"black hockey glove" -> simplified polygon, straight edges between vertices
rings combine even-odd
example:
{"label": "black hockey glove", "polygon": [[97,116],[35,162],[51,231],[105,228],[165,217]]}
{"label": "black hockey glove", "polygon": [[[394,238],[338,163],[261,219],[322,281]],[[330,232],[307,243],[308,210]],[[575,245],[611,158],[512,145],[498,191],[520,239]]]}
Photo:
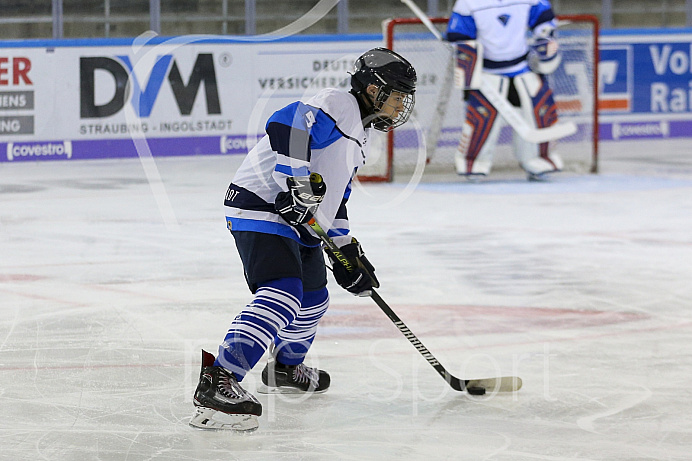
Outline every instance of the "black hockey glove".
{"label": "black hockey glove", "polygon": [[370,296],[372,288],[379,288],[379,282],[374,274],[375,270],[373,266],[365,256],[361,246],[355,238],[352,238],[352,242],[339,248],[341,252],[351,263],[355,268],[349,272],[344,265],[337,260],[331,252],[326,251],[332,265],[333,274],[335,279],[339,285],[351,293],[358,296]]}
{"label": "black hockey glove", "polygon": [[293,226],[298,226],[307,222],[312,218],[318,206],[323,199],[326,192],[326,186],[321,177],[318,173],[313,173],[308,177],[288,177],[287,180],[288,191],[277,194],[275,201],[275,209],[287,223]]}

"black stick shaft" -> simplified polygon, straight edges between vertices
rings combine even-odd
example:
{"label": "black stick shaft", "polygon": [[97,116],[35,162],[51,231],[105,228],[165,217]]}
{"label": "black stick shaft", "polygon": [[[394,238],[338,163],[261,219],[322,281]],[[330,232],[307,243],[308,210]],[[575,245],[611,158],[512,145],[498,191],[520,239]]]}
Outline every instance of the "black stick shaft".
{"label": "black stick shaft", "polygon": [[[448,384],[455,390],[460,391],[466,391],[467,381],[461,380],[451,375],[417,337],[398,316],[387,304],[373,288],[370,296],[380,308],[389,318],[399,330]],[[319,224],[312,218],[308,223],[325,245],[331,254],[349,271],[353,271],[353,265],[345,256]]]}

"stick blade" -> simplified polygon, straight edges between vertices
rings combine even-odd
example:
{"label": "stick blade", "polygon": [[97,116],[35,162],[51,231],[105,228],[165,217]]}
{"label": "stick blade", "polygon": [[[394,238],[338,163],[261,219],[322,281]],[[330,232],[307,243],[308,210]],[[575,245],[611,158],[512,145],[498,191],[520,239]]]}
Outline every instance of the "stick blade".
{"label": "stick blade", "polygon": [[536,128],[532,126],[521,116],[516,108],[509,103],[487,79],[482,79],[480,90],[485,97],[497,110],[502,118],[525,140],[534,143],[539,144],[560,139],[573,134],[578,130],[577,125],[572,122],[559,123],[545,128]]}
{"label": "stick blade", "polygon": [[526,140],[533,143],[539,144],[556,140],[575,134],[577,131],[577,125],[572,122],[566,122],[560,123],[545,128],[535,129],[529,129],[524,132],[519,132],[520,136]]}
{"label": "stick blade", "polygon": [[476,379],[468,380],[466,384],[466,388],[482,388],[486,389],[487,393],[502,392],[515,392],[521,389],[523,384],[522,380],[517,376],[506,376],[502,377]]}

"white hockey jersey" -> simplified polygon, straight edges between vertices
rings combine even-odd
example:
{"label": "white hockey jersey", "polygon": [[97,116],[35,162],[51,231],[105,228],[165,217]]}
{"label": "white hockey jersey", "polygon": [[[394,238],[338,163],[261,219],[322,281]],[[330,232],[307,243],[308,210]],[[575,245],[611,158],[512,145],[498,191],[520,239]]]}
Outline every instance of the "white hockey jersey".
{"label": "white hockey jersey", "polygon": [[314,246],[319,245],[319,240],[308,226],[304,225],[299,232],[283,220],[274,210],[274,201],[278,192],[287,190],[286,178],[290,176],[299,177],[309,176],[313,172],[318,173],[323,177],[327,192],[317,210],[316,219],[340,247],[350,240],[346,204],[351,191],[351,182],[358,168],[364,164],[367,156],[367,141],[370,129],[364,129],[357,100],[352,94],[337,89],[324,89],[306,101],[293,103],[274,113],[269,119],[266,126],[266,134],[249,153],[236,173],[226,195],[225,201],[226,217],[229,229],[239,231],[251,231],[281,235],[292,238],[305,245]]}
{"label": "white hockey jersey", "polygon": [[528,51],[527,30],[534,31],[538,28],[555,27],[555,17],[549,0],[456,0],[447,28],[447,41],[477,40],[483,45],[484,55],[484,72],[513,76],[529,71],[526,59]]}

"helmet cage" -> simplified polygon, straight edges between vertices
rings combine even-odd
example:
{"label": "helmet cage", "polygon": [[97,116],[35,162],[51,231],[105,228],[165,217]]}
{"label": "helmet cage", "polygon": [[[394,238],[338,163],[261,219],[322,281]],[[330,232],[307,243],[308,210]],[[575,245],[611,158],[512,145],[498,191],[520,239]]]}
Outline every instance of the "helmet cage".
{"label": "helmet cage", "polygon": [[[415,95],[412,93],[405,93],[394,89],[388,85],[384,85],[379,87],[377,95],[374,97],[373,106],[374,112],[372,116],[372,127],[379,131],[387,132],[406,123],[410,117],[415,104]],[[386,108],[387,102],[393,92],[398,92],[405,98],[402,102],[403,108],[394,119],[381,113]]]}

